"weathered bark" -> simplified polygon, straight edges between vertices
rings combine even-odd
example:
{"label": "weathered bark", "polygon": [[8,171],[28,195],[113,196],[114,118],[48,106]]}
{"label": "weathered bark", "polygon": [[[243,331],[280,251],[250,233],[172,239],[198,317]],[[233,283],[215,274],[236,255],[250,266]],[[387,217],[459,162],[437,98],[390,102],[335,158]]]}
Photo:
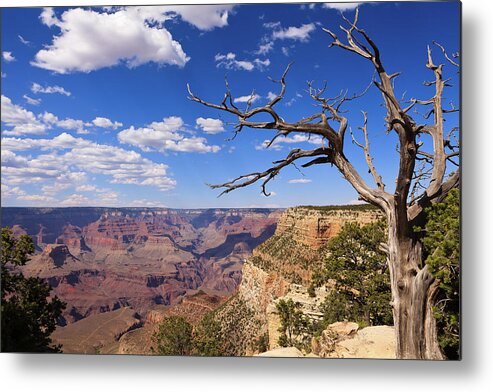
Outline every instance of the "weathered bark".
{"label": "weathered bark", "polygon": [[422,260],[421,243],[408,234],[403,234],[394,215],[391,210],[387,217],[388,221],[388,262],[390,275],[394,324],[396,331],[396,357],[403,359],[445,359],[439,348],[436,330],[436,323],[433,313],[433,307],[438,287],[436,280],[429,272],[426,265],[422,268]]}

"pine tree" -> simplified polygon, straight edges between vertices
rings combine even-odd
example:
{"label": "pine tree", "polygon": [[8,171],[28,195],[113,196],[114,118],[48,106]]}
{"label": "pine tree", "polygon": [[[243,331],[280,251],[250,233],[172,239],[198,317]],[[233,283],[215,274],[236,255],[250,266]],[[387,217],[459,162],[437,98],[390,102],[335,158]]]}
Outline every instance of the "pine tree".
{"label": "pine tree", "polygon": [[50,336],[54,330],[65,306],[66,305],[55,296],[50,299],[51,287],[41,279],[34,277],[25,278],[21,272],[16,272],[17,268],[26,264],[34,251],[34,246],[31,237],[25,235],[15,238],[11,229],[2,227],[1,271],[1,351],[6,352],[61,352],[61,346],[53,346]]}

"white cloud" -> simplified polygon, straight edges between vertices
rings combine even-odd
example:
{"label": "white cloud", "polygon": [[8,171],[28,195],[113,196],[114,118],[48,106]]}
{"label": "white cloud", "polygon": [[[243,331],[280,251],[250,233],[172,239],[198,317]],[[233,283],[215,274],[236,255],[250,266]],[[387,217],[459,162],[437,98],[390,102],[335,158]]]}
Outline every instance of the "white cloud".
{"label": "white cloud", "polygon": [[346,204],[351,205],[356,205],[369,204],[363,200],[358,199],[354,199],[352,200],[351,200]]}
{"label": "white cloud", "polygon": [[97,187],[93,185],[85,184],[83,185],[79,185],[81,186],[76,187],[76,192],[91,192],[96,191]]}
{"label": "white cloud", "polygon": [[16,60],[14,56],[13,56],[11,52],[7,51],[3,51],[2,54],[3,59],[7,62],[11,62]]}
{"label": "white cloud", "polygon": [[259,49],[255,52],[255,54],[260,55],[265,55],[271,51],[272,51],[274,46],[274,42],[272,41],[271,41],[259,45]]}
{"label": "white cloud", "polygon": [[[45,134],[47,129],[58,128],[75,131],[79,134],[85,134],[89,133],[84,127],[95,125],[92,123],[87,123],[78,119],[66,118],[61,120],[55,115],[49,112],[45,112],[36,116],[33,112],[27,110],[20,106],[13,103],[10,98],[1,95],[1,119],[4,124],[12,129],[6,129],[2,128],[3,135],[14,136],[19,136],[27,134]],[[38,105],[42,100],[32,98],[24,94],[24,99],[26,99],[27,103],[33,105]],[[120,126],[123,124],[116,122],[111,122],[112,127]],[[95,122],[99,123],[102,121],[107,124],[104,118],[99,118],[102,119]]]}
{"label": "white cloud", "polygon": [[270,61],[269,59],[261,60],[257,58],[253,60],[254,64],[258,66],[257,67],[261,69],[270,65]]}
{"label": "white cloud", "polygon": [[[310,137],[306,135],[298,134],[293,135],[295,136],[278,137],[272,144],[269,149],[277,150],[281,150],[284,144],[291,144],[302,143],[304,142],[316,145],[322,145],[322,138],[319,136],[312,136]],[[255,147],[256,150],[263,150],[267,148],[267,146],[270,142],[270,140],[265,140],[260,144]]]}
{"label": "white cloud", "polygon": [[1,119],[3,123],[12,128],[7,130],[3,129],[2,131],[3,135],[14,135],[16,136],[24,134],[43,134],[46,130],[46,125],[40,122],[32,112],[12,103],[12,101],[7,96],[1,95]]}
{"label": "white cloud", "polygon": [[288,183],[293,184],[304,184],[312,182],[312,180],[308,179],[300,178],[302,179],[293,179],[288,181]]}
{"label": "white cloud", "polygon": [[[18,105],[13,104],[9,97],[2,96],[1,101],[1,106],[2,122],[9,127],[14,127],[11,129],[3,129],[3,135],[18,136],[25,134],[43,134],[49,129],[58,128],[76,131],[77,134],[87,134],[90,132],[84,127],[93,126],[116,129],[124,125],[120,122],[111,120],[104,117],[97,117],[91,122],[86,122],[82,120],[70,118],[60,119],[52,113],[48,112],[44,112],[36,116],[31,112]],[[24,94],[23,98],[26,99],[27,103],[33,105],[39,105],[42,99],[35,99]]]}
{"label": "white cloud", "polygon": [[17,199],[20,200],[33,202],[36,204],[50,203],[56,201],[54,198],[46,195],[42,195],[33,194],[29,195],[23,195],[18,197]]}
{"label": "white cloud", "polygon": [[283,54],[287,57],[289,56],[289,48],[287,47],[282,47],[281,49]]}
{"label": "white cloud", "polygon": [[18,35],[18,37],[21,42],[22,43],[26,45],[29,45],[30,43],[31,42],[25,39],[20,35]]}
{"label": "white cloud", "polygon": [[263,27],[270,29],[276,29],[280,27],[281,23],[278,21],[276,22],[267,22],[263,24]]}
{"label": "white cloud", "polygon": [[52,94],[56,93],[61,94],[66,96],[70,96],[71,92],[67,91],[62,87],[56,85],[54,86],[48,86],[44,87],[37,83],[32,83],[31,90],[34,93],[39,93]]}
{"label": "white cloud", "polygon": [[23,97],[26,101],[28,104],[32,105],[37,106],[41,103],[41,99],[36,99],[32,98],[25,94],[24,93]]}
{"label": "white cloud", "polygon": [[26,193],[21,188],[17,187],[12,187],[2,183],[0,187],[1,189],[1,197],[4,198],[16,198],[20,196],[24,196]]}
{"label": "white cloud", "polygon": [[42,121],[47,124],[54,124],[58,122],[58,117],[53,114],[48,112],[45,112],[37,116]]}
{"label": "white cloud", "polygon": [[128,206],[135,207],[158,207],[163,208],[167,206],[163,203],[164,202],[153,200],[144,199],[140,199],[138,200],[134,200],[129,203]]}
{"label": "white cloud", "polygon": [[201,30],[211,30],[217,27],[223,27],[228,25],[228,18],[230,13],[234,7],[234,5],[226,5],[202,5],[198,6],[194,5],[175,5],[167,7],[163,7],[164,11],[169,10],[169,12],[178,14],[181,18],[183,20],[191,24]]}
{"label": "white cloud", "polygon": [[[86,173],[100,174],[111,177],[111,183],[123,184],[146,185],[154,186],[163,191],[176,187],[176,181],[167,176],[167,164],[157,163],[142,157],[139,153],[112,146],[99,144],[82,138],[76,138],[64,132],[53,139],[36,139],[2,138],[2,180],[8,184],[39,183],[46,185],[52,185],[68,183],[75,185],[86,180]],[[28,151],[38,149],[49,152],[28,159],[24,156],[17,155],[12,151]]]}
{"label": "white cloud", "polygon": [[184,125],[183,120],[179,117],[172,117],[165,118],[160,122],[154,122],[143,128],[134,128],[133,126],[118,133],[118,138],[120,142],[138,147],[144,151],[150,151],[154,150],[159,151],[192,152],[198,152],[202,153],[211,152],[216,152],[220,150],[220,146],[208,145],[206,139],[201,137],[185,137],[180,131]]}
{"label": "white cloud", "polygon": [[95,126],[103,128],[110,128],[114,130],[115,130],[123,125],[122,123],[117,121],[113,122],[110,119],[102,117],[96,117],[92,122]]}
{"label": "white cloud", "polygon": [[183,67],[189,59],[178,42],[173,39],[170,32],[164,28],[164,21],[169,18],[159,12],[159,7],[125,7],[113,12],[78,8],[67,10],[58,18],[51,9],[44,9],[40,17],[43,23],[50,27],[55,26],[61,30],[60,35],[54,37],[52,43],[37,53],[32,65],[62,74],[74,72],[90,72],[101,68],[124,64],[131,68],[150,62],[154,62],[161,65],[167,64]]}
{"label": "white cloud", "polygon": [[196,119],[196,123],[202,130],[204,132],[208,134],[215,134],[220,133],[225,131],[223,122],[219,119],[207,118],[204,118],[200,117]]}
{"label": "white cloud", "polygon": [[276,95],[278,94],[272,93],[274,92],[269,91],[266,97],[271,101],[278,96]]}
{"label": "white cloud", "polygon": [[75,130],[77,134],[85,134],[90,133],[84,128],[86,124],[85,125],[84,121],[70,118],[65,118],[67,119],[57,121],[56,126],[63,129],[70,130]]}
{"label": "white cloud", "polygon": [[346,3],[324,3],[323,6],[325,8],[334,9],[338,10],[342,12],[343,11],[353,10],[357,8],[361,3],[357,2],[350,2]]}
{"label": "white cloud", "polygon": [[82,195],[78,194],[72,194],[64,199],[60,204],[66,206],[72,206],[89,205],[90,201],[88,198]]}
{"label": "white cloud", "polygon": [[260,95],[256,94],[251,95],[236,97],[238,98],[234,98],[234,103],[245,103],[249,101],[251,98],[251,103],[253,103],[260,99],[261,98]]}
{"label": "white cloud", "polygon": [[59,21],[54,12],[53,8],[49,7],[45,7],[39,17],[41,19],[42,23],[48,26],[49,27],[56,25],[58,25]]}
{"label": "white cloud", "polygon": [[124,64],[131,68],[150,62],[180,66],[184,66],[189,59],[183,50],[181,44],[175,40],[165,26],[166,22],[177,17],[201,30],[206,31],[226,26],[234,5],[182,5],[180,6],[153,6],[105,7],[99,11],[79,8],[71,9],[62,13],[59,18],[51,8],[45,8],[40,15],[41,21],[49,27],[58,27],[62,33],[54,37],[52,44],[37,53],[33,65],[59,73],[82,72],[90,72],[101,68]]}
{"label": "white cloud", "polygon": [[262,70],[271,64],[269,59],[262,60],[258,58],[251,60],[238,60],[235,53],[230,52],[226,54],[217,53],[215,57],[216,65],[218,68],[222,67],[227,69],[251,71],[256,68]]}
{"label": "white cloud", "polygon": [[315,30],[315,25],[312,23],[308,24],[304,24],[299,27],[292,26],[285,29],[281,29],[274,31],[272,35],[274,39],[282,39],[280,40],[289,39],[301,41],[306,41],[309,39],[310,33]]}

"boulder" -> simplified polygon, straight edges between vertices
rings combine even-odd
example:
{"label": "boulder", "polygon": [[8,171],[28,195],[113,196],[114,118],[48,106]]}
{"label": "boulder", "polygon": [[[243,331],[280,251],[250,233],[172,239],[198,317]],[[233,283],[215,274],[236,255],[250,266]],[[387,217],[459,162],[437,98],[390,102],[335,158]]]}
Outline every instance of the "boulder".
{"label": "boulder", "polygon": [[373,327],[368,327],[358,331],[354,338],[347,339],[337,343],[335,349],[330,357],[343,358],[367,358],[390,359],[396,359],[395,346],[395,332],[393,327],[389,326],[375,326]]}
{"label": "boulder", "polygon": [[338,339],[345,337],[348,337],[353,335],[358,331],[359,327],[358,323],[343,321],[345,322],[336,322],[329,325],[326,330],[330,331],[337,336]]}

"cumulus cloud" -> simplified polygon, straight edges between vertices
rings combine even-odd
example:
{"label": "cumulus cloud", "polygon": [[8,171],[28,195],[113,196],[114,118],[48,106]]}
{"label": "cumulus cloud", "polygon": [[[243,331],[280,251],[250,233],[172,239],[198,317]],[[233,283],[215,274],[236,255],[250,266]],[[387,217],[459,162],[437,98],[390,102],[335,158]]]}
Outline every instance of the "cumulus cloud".
{"label": "cumulus cloud", "polygon": [[53,197],[45,195],[31,194],[29,195],[23,195],[16,198],[19,200],[33,202],[33,204],[43,205],[43,203],[50,203],[56,201]]}
{"label": "cumulus cloud", "polygon": [[3,51],[2,54],[3,59],[7,62],[11,62],[16,60],[14,56],[13,57],[12,52],[7,51]]}
{"label": "cumulus cloud", "polygon": [[164,119],[160,122],[154,122],[143,128],[134,128],[133,126],[118,133],[118,138],[121,143],[132,145],[138,147],[144,151],[153,151],[198,152],[202,153],[219,151],[221,147],[213,145],[208,145],[205,138],[193,136],[189,137],[185,137],[182,131],[185,122],[179,117],[173,116]]}
{"label": "cumulus cloud", "polygon": [[346,3],[324,3],[323,6],[325,8],[334,9],[338,10],[342,12],[343,11],[353,10],[357,8],[361,3],[357,2],[350,2]]}
{"label": "cumulus cloud", "polygon": [[85,184],[84,184],[77,187],[76,188],[76,192],[95,192],[97,188],[95,185]]}
{"label": "cumulus cloud", "polygon": [[98,205],[113,206],[118,204],[118,193],[108,190],[108,191],[99,195],[97,200],[92,199],[84,195],[78,194],[72,194],[64,198],[60,203],[61,205],[66,206],[91,206]]}
{"label": "cumulus cloud", "polygon": [[54,150],[66,150],[76,148],[89,147],[96,144],[83,138],[77,138],[65,132],[51,139],[41,139],[19,138],[2,138],[2,159],[5,151],[25,151],[33,149],[39,149],[43,151]]}
{"label": "cumulus cloud", "polygon": [[84,121],[76,119],[69,118],[65,118],[67,119],[57,121],[56,124],[57,127],[68,130],[72,130],[76,131],[77,134],[87,134],[90,132],[84,128],[86,124]]}
{"label": "cumulus cloud", "polygon": [[[120,122],[111,120],[104,117],[97,117],[89,123],[82,120],[70,118],[60,119],[52,113],[46,112],[36,115],[20,106],[13,104],[9,97],[2,96],[1,101],[1,107],[2,121],[6,126],[14,128],[3,130],[4,135],[17,136],[25,134],[43,134],[49,129],[57,128],[74,131],[78,134],[87,134],[90,132],[85,127],[96,127],[116,129],[124,125]],[[37,99],[24,95],[24,99],[26,99],[27,103],[33,105],[39,105],[42,99]]]}
{"label": "cumulus cloud", "polygon": [[1,195],[2,199],[5,198],[16,198],[20,196],[24,196],[26,193],[19,187],[13,187],[3,183],[0,185],[1,191]]}
{"label": "cumulus cloud", "polygon": [[32,64],[58,73],[87,72],[120,64],[124,64],[131,68],[150,62],[154,62],[160,65],[172,65],[183,67],[189,59],[179,42],[175,40],[165,26],[168,20],[179,18],[203,31],[224,27],[228,24],[228,18],[234,7],[233,5],[206,5],[198,7],[194,5],[183,5],[179,6],[147,6],[105,7],[99,10],[77,8],[68,10],[57,16],[52,8],[45,8],[39,18],[46,26],[60,29],[60,34],[54,37],[51,44],[37,53]]}
{"label": "cumulus cloud", "polygon": [[192,5],[174,5],[167,7],[161,7],[162,11],[168,14],[175,14],[180,15],[181,19],[201,30],[207,31],[219,27],[223,27],[228,25],[228,18],[235,5],[202,5],[198,6]]}
{"label": "cumulus cloud", "polygon": [[164,28],[164,21],[169,18],[146,7],[125,7],[113,12],[78,8],[67,10],[58,18],[52,9],[48,8],[43,10],[40,17],[41,21],[49,27],[56,27],[60,28],[60,34],[54,37],[52,43],[39,51],[31,64],[38,67],[63,74],[74,72],[90,72],[101,68],[124,64],[131,68],[150,62],[154,62],[161,65],[169,65],[184,66],[189,59],[178,42],[173,39],[170,32]]}
{"label": "cumulus cloud", "polygon": [[198,117],[196,121],[197,126],[201,128],[203,132],[207,133],[208,134],[215,134],[220,133],[225,131],[223,122],[219,119],[207,118]]}
{"label": "cumulus cloud", "polygon": [[48,86],[44,87],[37,83],[32,83],[31,87],[31,91],[36,94],[38,93],[53,94],[58,93],[66,96],[70,96],[72,93],[66,90],[62,87],[56,85],[54,86]]}
{"label": "cumulus cloud", "polygon": [[[86,173],[100,174],[110,177],[112,183],[121,184],[148,185],[154,186],[161,190],[168,190],[176,187],[176,181],[167,176],[167,165],[155,162],[143,157],[139,153],[108,145],[99,144],[82,138],[77,138],[65,132],[52,139],[2,138],[2,180],[8,184],[39,183],[50,185],[65,183],[77,184],[86,181]],[[30,151],[34,149],[39,149],[44,152],[37,156],[28,158],[16,154],[15,151]]]}
{"label": "cumulus cloud", "polygon": [[82,195],[78,194],[72,194],[64,199],[60,204],[64,206],[73,206],[88,205],[90,201],[88,198]]}
{"label": "cumulus cloud", "polygon": [[102,117],[97,117],[91,122],[96,126],[102,128],[110,128],[114,130],[122,126],[123,125],[122,123],[117,121],[113,122],[110,119]]}
{"label": "cumulus cloud", "polygon": [[288,181],[288,183],[293,184],[304,184],[312,182],[312,180],[308,179],[300,178],[302,179],[293,179]]}
{"label": "cumulus cloud", "polygon": [[[280,137],[273,142],[269,148],[275,150],[281,150],[284,144],[308,143],[316,145],[322,145],[322,138],[319,136],[312,136],[310,137],[306,135],[296,134],[294,136]],[[265,150],[270,142],[270,140],[265,140],[260,144],[255,147],[256,150]]]}
{"label": "cumulus cloud", "polygon": [[253,103],[257,101],[261,98],[260,95],[256,94],[252,94],[250,95],[242,96],[235,98],[234,99],[234,103],[247,103],[250,99],[252,104]]}
{"label": "cumulus cloud", "polygon": [[314,31],[315,27],[314,23],[310,23],[308,24],[304,24],[299,27],[292,26],[287,28],[274,31],[272,37],[275,39],[282,39],[280,40],[288,39],[300,41],[306,41],[309,39],[310,33]]}
{"label": "cumulus cloud", "polygon": [[14,135],[16,136],[24,134],[44,134],[47,128],[46,125],[39,121],[34,114],[18,105],[13,104],[10,98],[3,95],[1,97],[1,121],[7,126],[12,128],[2,130],[3,135]]}
{"label": "cumulus cloud", "polygon": [[262,70],[270,65],[270,60],[268,59],[260,60],[262,59],[257,58],[250,60],[238,60],[235,53],[230,52],[226,54],[222,54],[218,53],[215,57],[216,65],[218,68],[222,67],[227,69],[252,71],[256,68]]}
{"label": "cumulus cloud", "polygon": [[128,206],[135,207],[156,207],[165,208],[166,206],[163,202],[154,200],[142,199],[137,199],[139,200],[134,200],[129,203],[128,202]]}

